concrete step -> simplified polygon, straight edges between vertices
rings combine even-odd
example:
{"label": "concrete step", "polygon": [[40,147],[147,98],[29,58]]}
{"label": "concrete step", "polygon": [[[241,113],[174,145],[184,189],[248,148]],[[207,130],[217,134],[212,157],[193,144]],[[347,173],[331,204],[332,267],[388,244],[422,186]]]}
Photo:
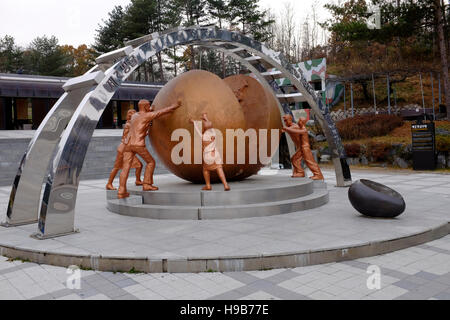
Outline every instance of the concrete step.
{"label": "concrete step", "polygon": [[[296,181],[289,181],[285,184],[276,184],[268,186],[261,184],[240,184],[230,183],[232,190],[224,193],[222,185],[213,185],[213,191],[201,191],[201,185],[192,185],[188,188],[181,190],[178,188],[163,188],[156,192],[143,192],[141,188],[131,187],[129,189],[130,194],[143,197],[143,204],[178,206],[210,206],[233,205],[238,205],[278,201],[292,199],[312,194],[314,190],[314,182],[309,179],[300,179]],[[115,198],[113,193],[109,198]]]}
{"label": "concrete step", "polygon": [[143,204],[143,196],[132,196],[127,199],[109,199],[107,206],[108,210],[121,215],[153,219],[170,220],[204,220],[233,219],[259,217],[278,215],[302,211],[319,207],[329,202],[329,194],[326,188],[320,187],[311,194],[291,199],[268,202],[261,202],[250,204],[228,205],[204,206],[187,206],[155,205]]}

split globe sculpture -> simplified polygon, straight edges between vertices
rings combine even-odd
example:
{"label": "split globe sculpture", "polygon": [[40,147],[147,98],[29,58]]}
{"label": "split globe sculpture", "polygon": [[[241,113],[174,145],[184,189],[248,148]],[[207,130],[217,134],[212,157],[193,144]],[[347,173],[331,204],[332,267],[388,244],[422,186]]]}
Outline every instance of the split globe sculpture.
{"label": "split globe sculpture", "polygon": [[[165,167],[180,178],[196,183],[203,183],[202,151],[201,149],[202,139],[200,134],[196,133],[189,119],[200,120],[205,112],[213,125],[218,136],[216,143],[223,161],[223,170],[227,178],[231,181],[242,180],[257,173],[267,162],[259,156],[259,151],[270,161],[273,155],[277,151],[280,136],[280,132],[271,130],[281,130],[281,116],[275,99],[272,93],[267,91],[258,81],[248,76],[240,75],[223,80],[216,75],[206,71],[198,70],[192,70],[181,75],[167,83],[160,91],[156,97],[153,104],[157,110],[172,103],[179,98],[183,106],[172,115],[155,121],[149,131],[149,136],[152,146]],[[212,171],[211,176],[212,183],[219,181],[218,175]],[[246,136],[249,141],[245,146],[239,147],[238,141],[245,142]],[[260,148],[259,140],[264,140],[264,148]],[[239,162],[239,156],[245,157]],[[178,154],[182,159],[177,161]],[[266,130],[261,134],[261,129]]]}
{"label": "split globe sculpture", "polygon": [[[224,82],[218,76],[206,71],[194,70],[185,73],[169,82],[156,97],[153,107],[145,100],[139,102],[139,113],[133,115],[126,127],[128,135],[125,139],[123,155],[124,162],[118,195],[118,199],[130,197],[126,185],[129,171],[137,153],[147,162],[142,191],[158,191],[157,187],[153,186],[153,172],[155,168],[155,161],[145,146],[145,137],[147,133],[156,151],[166,166],[179,177],[194,182],[205,181],[204,191],[211,191],[211,175],[222,182],[226,191],[231,190],[226,179],[241,180],[255,174],[264,166],[269,164],[279,145],[281,122],[281,116],[272,94],[268,93],[255,79],[244,75],[235,76]],[[306,176],[302,166],[302,159],[313,173],[312,180],[323,180],[323,176],[310,148],[308,132],[306,128],[306,119],[301,118],[297,125],[290,114],[283,116],[286,126],[281,130],[288,133],[296,146],[296,151],[291,160],[294,168],[293,178],[302,178]],[[187,120],[194,125],[193,136],[198,138],[197,144],[190,131],[186,129]],[[181,148],[178,148],[179,142],[178,137],[182,138]],[[220,146],[226,140],[226,147]],[[226,159],[226,168],[224,171],[224,159]],[[199,119],[201,114],[201,122],[193,119]],[[182,158],[180,162],[174,158]]]}
{"label": "split globe sculpture", "polygon": [[[125,47],[103,55],[96,59],[97,65],[85,75],[69,80],[63,87],[65,92],[48,114],[37,131],[21,161],[12,189],[5,226],[13,226],[38,222],[38,228],[35,238],[42,239],[69,234],[75,232],[75,208],[81,172],[89,143],[99,120],[107,105],[120,86],[140,65],[163,50],[180,45],[201,46],[222,52],[238,61],[248,69],[264,88],[274,96],[280,114],[284,114],[282,104],[296,103],[300,97],[307,101],[326,135],[336,173],[337,186],[347,186],[351,184],[351,176],[346,157],[338,132],[320,96],[314,90],[299,71],[295,70],[282,55],[268,48],[263,44],[236,32],[210,27],[194,27],[180,28],[149,35],[127,42]],[[290,79],[291,87],[289,92],[274,84],[274,80],[280,77]],[[245,119],[243,113],[236,113],[235,117],[245,129]],[[189,130],[194,130],[190,122],[183,119],[181,126],[189,126]],[[213,123],[217,127],[213,112],[207,112]],[[155,149],[158,155],[165,149],[161,146]],[[202,179],[202,174],[196,175],[197,179]],[[227,163],[223,170],[227,174]],[[156,99],[155,106],[160,107]],[[45,186],[42,193],[43,181]]]}

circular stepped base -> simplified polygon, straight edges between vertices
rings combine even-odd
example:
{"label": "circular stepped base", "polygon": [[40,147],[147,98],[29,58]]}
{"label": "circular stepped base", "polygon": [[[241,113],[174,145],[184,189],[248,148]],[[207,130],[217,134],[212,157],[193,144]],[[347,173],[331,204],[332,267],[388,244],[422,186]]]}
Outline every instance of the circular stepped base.
{"label": "circular stepped base", "polygon": [[161,190],[154,192],[143,192],[141,187],[129,187],[130,197],[126,199],[117,199],[117,191],[107,191],[107,207],[110,211],[121,215],[153,219],[170,220],[197,220],[220,219],[233,219],[268,216],[284,214],[316,208],[326,204],[329,200],[329,195],[325,183],[321,181],[313,181],[307,178],[300,178],[294,179],[286,177],[272,176],[256,176],[243,181],[230,183],[232,190],[228,192],[223,192],[223,186],[218,184],[213,186],[213,191],[201,191],[202,186],[188,183],[178,178],[172,177],[163,181],[158,185]]}

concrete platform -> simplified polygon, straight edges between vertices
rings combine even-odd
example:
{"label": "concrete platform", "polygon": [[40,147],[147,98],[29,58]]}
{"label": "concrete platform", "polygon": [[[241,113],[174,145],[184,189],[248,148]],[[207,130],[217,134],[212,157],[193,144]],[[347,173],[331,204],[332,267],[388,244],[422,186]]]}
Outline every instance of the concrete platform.
{"label": "concrete platform", "polygon": [[[81,180],[103,179],[108,177],[113,167],[117,152],[117,148],[121,141],[123,130],[119,129],[102,129],[100,130],[95,130],[93,137],[89,145],[88,150],[81,174]],[[8,131],[0,130],[0,186],[11,186],[17,172],[18,166],[29,144],[36,131],[28,131],[24,130],[16,131]],[[147,145],[154,156],[157,164],[155,171],[158,174],[169,173],[157,158],[148,141]]]}
{"label": "concrete platform", "polygon": [[212,191],[201,191],[202,185],[196,185],[175,177],[167,178],[158,185],[160,190],[153,192],[143,192],[141,187],[129,186],[128,190],[132,196],[126,199],[117,199],[117,191],[107,191],[107,207],[110,211],[121,215],[153,219],[192,220],[225,219],[234,219],[277,215],[303,211],[319,207],[329,202],[329,195],[326,185],[323,181],[314,181],[307,178],[288,179],[284,176],[268,176],[258,175],[243,181],[230,183],[231,191],[224,192],[222,185],[216,185]]}
{"label": "concrete platform", "polygon": [[[305,211],[272,216],[221,220],[155,220],[117,215],[106,210],[105,191],[105,180],[82,181],[77,204],[76,226],[80,229],[80,233],[58,238],[39,241],[29,237],[38,227],[34,225],[11,228],[0,228],[0,255],[45,264],[60,266],[78,265],[84,268],[106,271],[180,272],[233,271],[261,270],[304,266],[355,259],[387,253],[427,242],[449,234],[450,209],[450,175],[428,173],[353,171],[354,180],[363,178],[381,182],[397,190],[405,197],[407,208],[404,214],[395,219],[371,219],[363,217],[352,208],[348,200],[347,189],[334,187],[335,177],[331,170],[324,171],[331,202],[323,206]],[[8,200],[9,188],[0,188],[0,214],[4,214]],[[164,181],[174,179],[170,174],[155,177],[156,185],[162,185]],[[282,171],[277,175],[277,179],[289,179],[290,172]]]}

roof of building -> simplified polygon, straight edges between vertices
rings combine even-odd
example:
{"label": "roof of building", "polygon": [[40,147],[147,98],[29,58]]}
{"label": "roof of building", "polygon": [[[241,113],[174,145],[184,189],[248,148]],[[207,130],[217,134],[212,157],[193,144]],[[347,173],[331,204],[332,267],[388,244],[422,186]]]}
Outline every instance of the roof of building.
{"label": "roof of building", "polygon": [[[8,74],[0,73],[0,97],[29,98],[44,98],[57,99],[65,92],[62,88],[63,84],[71,78],[29,75],[15,74]],[[134,82],[124,82],[112,98],[112,100],[120,100],[127,101],[144,99],[153,100],[158,92],[163,86],[163,84],[144,83]]]}

